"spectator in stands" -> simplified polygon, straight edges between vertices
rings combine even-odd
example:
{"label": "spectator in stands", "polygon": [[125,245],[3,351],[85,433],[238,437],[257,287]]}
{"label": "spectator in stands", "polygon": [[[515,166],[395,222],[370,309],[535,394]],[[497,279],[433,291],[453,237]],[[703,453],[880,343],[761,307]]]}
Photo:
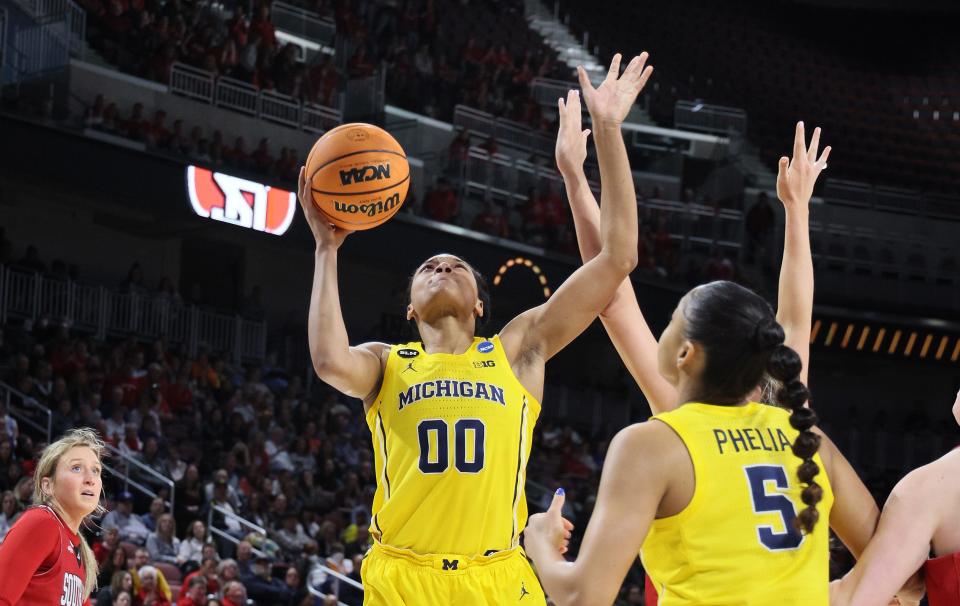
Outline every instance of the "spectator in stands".
{"label": "spectator in stands", "polygon": [[249,596],[258,603],[287,603],[293,594],[283,581],[273,578],[270,573],[270,560],[265,554],[257,557],[252,567],[252,575],[241,579],[246,588]]}
{"label": "spectator in stands", "polygon": [[220,586],[216,575],[217,565],[217,559],[214,557],[204,557],[199,567],[185,576],[183,580],[183,586],[189,586],[190,581],[195,578],[203,578],[206,582],[206,593],[218,593]]}
{"label": "spectator in stands", "polygon": [[169,514],[159,514],[156,526],[156,530],[149,535],[147,541],[147,549],[153,562],[164,562],[179,566],[185,562],[179,556],[180,541],[175,535],[175,522],[173,516]]}
{"label": "spectator in stands", "polygon": [[499,204],[496,204],[489,200],[484,200],[482,211],[476,215],[471,225],[471,229],[497,237],[505,238],[509,237],[509,229],[507,221]]}
{"label": "spectator in stands", "polygon": [[124,456],[128,456],[137,457],[139,453],[143,448],[143,444],[139,436],[139,425],[135,422],[131,422],[126,423],[124,436],[120,444],[119,449]]}
{"label": "spectator in stands", "polygon": [[158,578],[159,572],[154,566],[146,565],[139,569],[140,587],[138,594],[139,601],[146,606],[148,604],[155,606],[170,606],[170,599],[160,589],[158,583]]}
{"label": "spectator in stands", "polygon": [[133,494],[125,490],[118,495],[115,509],[107,513],[103,520],[103,526],[116,526],[119,530],[121,540],[138,545],[145,545],[149,531],[138,516],[133,514]]}
{"label": "spectator in stands", "polygon": [[304,587],[302,586],[300,572],[295,566],[289,566],[285,572],[284,581],[287,586],[293,595],[290,602],[292,604],[300,604],[303,599],[306,598],[308,593]]}
{"label": "spectator in stands", "polygon": [[96,606],[111,606],[117,604],[116,597],[123,592],[129,593],[133,591],[133,577],[128,571],[122,570],[118,570],[112,574],[109,584],[101,587],[100,591],[96,595]]}
{"label": "spectator in stands", "polygon": [[435,186],[431,191],[427,193],[425,201],[425,209],[428,217],[434,220],[448,223],[452,223],[458,216],[460,212],[459,203],[458,199],[449,182],[445,177],[439,177]]}
{"label": "spectator in stands", "polygon": [[[175,517],[181,525],[187,520],[197,519],[204,503],[204,490],[200,480],[199,470],[195,464],[189,464],[180,483],[175,486],[177,496]],[[188,540],[193,534],[192,530],[185,535]],[[200,546],[196,547],[196,553],[199,554]],[[199,556],[195,561],[199,565]],[[203,537],[201,532],[201,546]]]}
{"label": "spectator in stands", "polygon": [[4,491],[0,500],[0,542],[1,544],[14,523],[19,517],[21,513],[15,496],[12,491]]}
{"label": "spectator in stands", "polygon": [[130,117],[122,124],[123,133],[129,138],[138,141],[145,141],[150,125],[143,115],[143,104],[137,101],[132,108]]}
{"label": "spectator in stands", "polygon": [[270,17],[270,9],[268,3],[262,2],[256,10],[255,8],[256,15],[250,22],[249,28],[250,32],[256,32],[259,36],[262,46],[266,49],[272,49],[276,47],[277,43],[275,29]]}
{"label": "spectator in stands", "polygon": [[305,533],[297,518],[297,514],[293,511],[287,511],[283,517],[281,528],[275,533],[275,540],[290,558],[295,558],[299,557],[308,545],[315,544],[311,538]]}
{"label": "spectator in stands", "polygon": [[[127,553],[123,546],[119,545],[108,552],[108,554],[98,573],[98,586],[104,587],[110,584],[115,573],[119,571],[127,571],[128,566],[127,559]],[[117,527],[109,527],[115,531]]]}
{"label": "spectator in stands", "polygon": [[119,446],[126,434],[126,430],[125,409],[122,404],[123,396],[123,388],[118,386],[111,390],[112,399],[110,403],[103,405],[111,409],[111,415],[105,422],[105,439],[110,442],[115,446]]}
{"label": "spectator in stands", "polygon": [[466,160],[469,151],[470,143],[470,138],[469,131],[463,128],[458,128],[456,136],[451,143],[448,149],[448,170],[454,173],[458,173],[462,165]]}
{"label": "spectator in stands", "polygon": [[[103,526],[103,539],[93,544],[92,549],[99,566],[102,568],[111,555],[120,545],[120,538],[119,529],[115,526]],[[118,569],[126,569],[125,561]]]}
{"label": "spectator in stands", "polygon": [[132,597],[132,593],[127,591],[121,591],[113,601],[113,606],[134,606],[133,598]]}
{"label": "spectator in stands", "polygon": [[252,575],[253,553],[253,547],[249,541],[244,540],[237,543],[236,550],[236,560],[238,569],[238,573],[241,579]]}
{"label": "spectator in stands", "polygon": [[158,497],[153,499],[148,512],[140,516],[141,520],[146,528],[151,532],[157,531],[157,522],[159,518],[163,513],[165,508],[163,499]]}
{"label": "spectator in stands", "polygon": [[180,596],[176,602],[176,606],[202,606],[206,595],[207,585],[206,579],[202,576],[194,576],[189,582],[184,584]]}
{"label": "spectator in stands", "polygon": [[245,606],[247,602],[247,592],[245,586],[239,581],[234,580],[225,585],[223,595],[223,606]]}
{"label": "spectator in stands", "polygon": [[139,261],[132,264],[126,277],[120,286],[122,291],[131,294],[145,294],[147,289],[144,283],[143,273]]}
{"label": "spectator in stands", "polygon": [[[162,474],[172,479],[175,483],[179,483],[185,475],[187,463],[180,459],[179,450],[176,446],[171,444],[167,448],[167,454],[163,461]],[[175,387],[172,385],[171,390]]]}
{"label": "spectator in stands", "polygon": [[140,576],[140,571],[146,567],[153,568],[155,572],[156,582],[156,586],[159,592],[165,596],[169,602],[173,598],[171,589],[162,571],[151,566],[149,553],[146,548],[140,547],[135,550],[129,571],[133,579],[134,589],[133,593],[139,595],[142,588],[142,584]]}
{"label": "spectator in stands", "polygon": [[239,580],[239,569],[236,560],[229,558],[219,561],[216,569],[217,577],[220,587],[226,587],[229,582]]}
{"label": "spectator in stands", "polygon": [[10,416],[8,412],[6,400],[0,400],[0,441],[8,443],[12,447],[16,442],[19,435],[19,431],[17,421]]}
{"label": "spectator in stands", "polygon": [[203,547],[208,541],[206,530],[204,523],[200,520],[196,520],[189,525],[188,535],[180,543],[178,557],[184,570],[188,569],[192,570],[197,568],[201,562]]}

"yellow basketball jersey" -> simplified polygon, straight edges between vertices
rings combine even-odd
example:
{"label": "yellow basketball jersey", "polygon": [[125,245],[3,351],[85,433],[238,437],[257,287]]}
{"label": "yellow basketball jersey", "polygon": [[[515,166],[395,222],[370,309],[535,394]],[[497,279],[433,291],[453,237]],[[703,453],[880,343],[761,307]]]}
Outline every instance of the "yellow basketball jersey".
{"label": "yellow basketball jersey", "polygon": [[367,423],[372,433],[378,482],[372,510],[371,533],[380,543],[422,554],[447,553],[475,556],[516,547],[527,519],[525,491],[525,470],[531,446],[532,432],[541,407],[513,374],[498,336],[489,339],[477,338],[465,354],[427,354],[419,342],[392,346],[387,360],[381,390],[367,413]]}
{"label": "yellow basketball jersey", "polygon": [[834,497],[820,456],[813,457],[822,471],[815,477],[824,494],[817,508],[821,515],[812,533],[804,536],[793,528],[793,519],[804,506],[800,497],[803,486],[796,477],[801,460],[790,450],[798,432],[789,425],[789,411],[761,403],[725,407],[690,402],[674,410],[654,417],[670,426],[684,442],[693,461],[696,483],[693,499],[678,515],[655,520],[642,546],[641,559],[658,592],[660,606],[688,605],[709,606],[787,605],[828,606],[829,516]]}

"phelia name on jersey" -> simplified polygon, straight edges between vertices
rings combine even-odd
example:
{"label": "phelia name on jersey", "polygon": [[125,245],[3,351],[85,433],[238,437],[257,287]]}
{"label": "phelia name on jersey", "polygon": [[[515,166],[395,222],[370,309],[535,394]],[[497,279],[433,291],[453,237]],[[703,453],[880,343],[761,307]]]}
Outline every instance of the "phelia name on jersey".
{"label": "phelia name on jersey", "polygon": [[401,392],[398,396],[400,410],[407,406],[426,399],[437,398],[470,398],[498,403],[505,406],[504,389],[490,383],[442,379],[413,384],[405,392]]}
{"label": "phelia name on jersey", "polygon": [[743,452],[759,450],[774,451],[780,452],[791,449],[791,442],[784,432],[778,428],[747,428],[737,429],[713,429],[714,436],[720,454],[726,454],[732,452]]}

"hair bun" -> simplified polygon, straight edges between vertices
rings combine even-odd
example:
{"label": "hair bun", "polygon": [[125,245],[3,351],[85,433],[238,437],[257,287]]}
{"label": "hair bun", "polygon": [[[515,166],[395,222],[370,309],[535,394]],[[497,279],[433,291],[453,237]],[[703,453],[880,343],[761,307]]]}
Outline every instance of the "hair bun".
{"label": "hair bun", "polygon": [[775,320],[769,322],[756,324],[752,337],[753,345],[757,351],[765,352],[773,350],[784,343],[785,335],[781,326]]}

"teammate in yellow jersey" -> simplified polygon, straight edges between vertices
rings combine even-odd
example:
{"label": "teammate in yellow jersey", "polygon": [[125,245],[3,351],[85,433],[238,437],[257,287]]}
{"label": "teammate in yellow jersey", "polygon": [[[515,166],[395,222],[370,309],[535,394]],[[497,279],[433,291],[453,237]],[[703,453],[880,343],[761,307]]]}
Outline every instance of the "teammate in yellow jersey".
{"label": "teammate in yellow jersey", "polygon": [[[685,297],[658,346],[641,313],[631,285],[625,282],[601,317],[618,350],[656,412],[679,410],[655,417],[661,421],[628,428],[612,443],[596,509],[576,565],[568,568],[555,566],[560,558],[551,548],[565,545],[556,532],[559,509],[532,518],[525,539],[550,595],[559,603],[610,604],[638,548],[643,544],[643,559],[665,604],[732,604],[797,603],[826,604],[826,562],[825,523],[808,537],[788,532],[797,510],[804,508],[797,483],[800,461],[783,449],[798,435],[782,410],[754,403],[725,408],[715,405],[757,400],[764,371],[756,368],[758,352],[751,352],[750,327],[718,316],[713,318],[727,331],[723,339],[708,339],[709,331],[688,332],[686,306],[705,292],[719,305],[725,295],[731,310],[764,305],[754,294],[720,283],[697,289]],[[799,387],[805,379],[813,283],[807,226],[807,205],[829,149],[818,159],[819,128],[808,150],[802,123],[797,125],[793,159],[781,158],[777,190],[787,212],[787,233],[781,277],[779,318],[789,326],[789,344],[801,351],[799,356],[780,345],[767,354],[775,362],[770,370],[783,376],[785,355],[798,372],[791,390],[780,393],[789,405],[802,406]],[[811,429],[824,441],[823,461],[812,460],[828,470],[818,511],[829,511],[829,524],[857,557],[873,533],[878,515],[875,502],[835,446],[815,428]],[[577,122],[558,137],[558,163],[564,175],[575,218],[580,246],[586,260],[594,253],[599,219],[593,196],[582,187],[582,145]],[[669,367],[678,336],[697,352],[698,368],[691,368],[677,356],[675,368]],[[714,390],[713,400],[703,391],[713,380],[728,376],[738,387]],[[793,417],[801,428],[813,424],[802,410]],[[753,355],[753,384],[741,374]],[[750,569],[766,571],[748,581],[741,573]],[[637,442],[646,433],[649,441],[640,452]],[[702,378],[704,365],[714,370]],[[714,404],[683,404],[692,400]],[[728,392],[725,398],[715,398],[720,391]],[[660,446],[664,460],[657,459]]]}
{"label": "teammate in yellow jersey", "polygon": [[525,472],[531,433],[539,412],[546,361],[582,332],[608,303],[619,284],[637,264],[637,226],[635,194],[620,126],[651,73],[644,54],[634,58],[620,76],[620,55],[615,56],[606,79],[595,89],[586,82],[582,91],[591,115],[603,189],[602,251],[570,276],[547,302],[516,317],[491,339],[475,338],[477,321],[489,311],[481,276],[461,258],[447,254],[436,255],[420,265],[412,277],[407,315],[416,323],[422,342],[395,346],[374,342],[350,347],[340,308],[337,284],[337,251],[348,233],[330,226],[310,203],[301,171],[300,201],[317,243],[309,323],[310,354],[319,377],[345,394],[362,399],[375,446],[378,487],[373,506],[371,532],[377,542],[362,564],[365,605],[448,604],[545,604],[544,595],[517,541],[527,519],[524,490]]}

